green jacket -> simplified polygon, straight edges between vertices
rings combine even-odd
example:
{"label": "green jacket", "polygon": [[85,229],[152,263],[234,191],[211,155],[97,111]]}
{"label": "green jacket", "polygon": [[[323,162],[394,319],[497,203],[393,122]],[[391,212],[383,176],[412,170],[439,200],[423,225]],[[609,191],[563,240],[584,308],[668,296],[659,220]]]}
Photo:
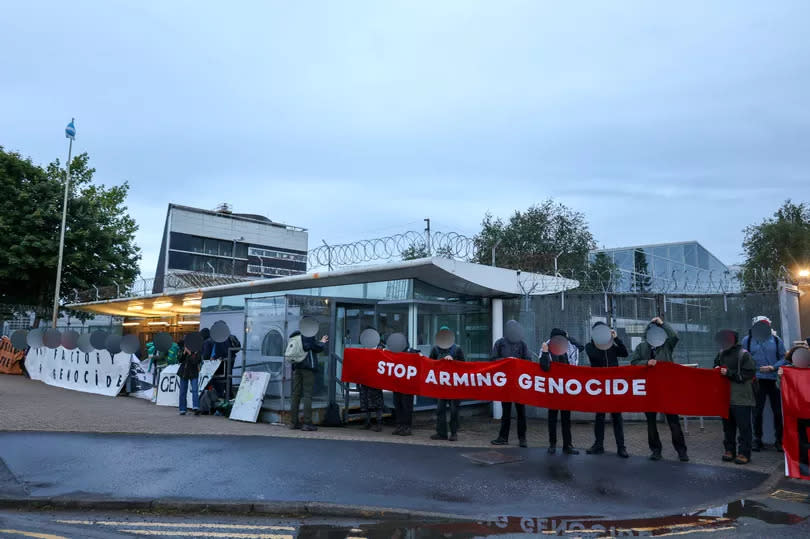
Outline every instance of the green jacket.
{"label": "green jacket", "polygon": [[749,352],[743,349],[741,344],[736,344],[735,346],[718,354],[714,363],[715,367],[727,367],[727,376],[731,381],[731,389],[730,406],[755,406],[755,400],[753,384],[757,369],[755,361]]}
{"label": "green jacket", "polygon": [[649,359],[655,359],[662,362],[674,362],[674,350],[679,340],[678,333],[665,321],[661,327],[666,331],[668,337],[663,345],[654,350],[654,358],[653,355],[653,350],[650,344],[644,341],[639,344],[632,353],[630,361],[632,365],[645,365]]}

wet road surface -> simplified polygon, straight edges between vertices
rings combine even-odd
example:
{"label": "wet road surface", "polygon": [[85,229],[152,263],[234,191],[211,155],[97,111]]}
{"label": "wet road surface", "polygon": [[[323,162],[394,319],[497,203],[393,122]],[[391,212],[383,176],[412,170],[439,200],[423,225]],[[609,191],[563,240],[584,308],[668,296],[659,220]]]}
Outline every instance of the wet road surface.
{"label": "wet road surface", "polygon": [[672,461],[652,462],[641,456],[623,460],[611,455],[548,456],[543,449],[504,449],[503,454],[525,456],[522,462],[484,466],[460,456],[469,449],[320,440],[243,437],[211,437],[108,435],[56,433],[0,433],[0,482],[4,492],[21,492],[34,497],[86,495],[133,499],[204,499],[216,501],[288,502],[309,501],[496,518],[503,515],[577,515],[613,519],[640,516],[678,514],[686,509],[715,504],[757,487],[767,476],[741,468],[699,465]]}

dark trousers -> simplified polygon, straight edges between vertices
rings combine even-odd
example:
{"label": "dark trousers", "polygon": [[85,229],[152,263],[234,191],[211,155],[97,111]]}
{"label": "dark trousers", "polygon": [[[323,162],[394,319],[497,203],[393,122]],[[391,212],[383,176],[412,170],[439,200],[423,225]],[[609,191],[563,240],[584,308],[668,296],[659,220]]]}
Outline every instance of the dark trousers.
{"label": "dark trousers", "polygon": [[451,435],[455,435],[457,433],[459,422],[459,401],[455,400],[438,400],[437,413],[437,424],[436,431],[438,435],[445,437],[448,435],[447,409],[449,406],[450,412],[450,419],[449,426]]}
{"label": "dark trousers", "polygon": [[414,399],[413,395],[404,394],[394,392],[395,417],[397,425],[407,427],[411,427],[413,413]]}
{"label": "dark trousers", "polygon": [[775,431],[775,439],[776,443],[781,444],[782,438],[782,424],[781,395],[775,380],[758,379],[758,384],[759,388],[756,394],[756,409],[754,419],[754,438],[761,443],[763,435],[763,415],[766,399],[769,400],[773,415],[773,420]]}
{"label": "dark trousers", "polygon": [[292,424],[299,424],[299,407],[302,400],[303,402],[303,425],[312,425],[312,398],[315,376],[315,371],[304,369],[296,369],[293,374],[293,384],[290,416]]}
{"label": "dark trousers", "polygon": [[[750,406],[740,406],[730,405],[729,418],[722,420],[724,433],[724,446],[726,451],[731,452],[734,456],[741,455],[750,459],[751,455],[752,439],[752,417],[754,408]],[[735,436],[739,430],[739,436],[735,444]]]}
{"label": "dark trousers", "polygon": [[561,426],[563,442],[563,447],[572,447],[571,420],[571,412],[567,410],[558,410],[548,409],[549,447],[555,447],[557,443],[557,421],[558,415],[561,416]]}
{"label": "dark trousers", "polygon": [[[673,445],[679,456],[687,454],[687,449],[683,432],[680,423],[680,419],[678,415],[670,414],[666,414],[666,419],[671,432]],[[658,432],[657,423],[657,413],[653,412],[649,412],[644,415],[646,415],[648,431],[648,441],[650,449],[655,453],[661,453],[663,446]]]}
{"label": "dark trousers", "polygon": [[[617,450],[625,448],[625,445],[623,429],[623,418],[621,413],[611,413],[612,425],[617,448]],[[597,413],[595,419],[594,427],[595,439],[594,446],[604,449],[604,438],[606,413]]]}
{"label": "dark trousers", "polygon": [[[511,428],[511,420],[513,403],[509,402],[503,402],[502,407],[503,411],[501,421],[501,425],[498,438],[508,441]],[[519,440],[526,440],[527,424],[524,404],[515,403],[515,407],[517,415],[517,430]]]}

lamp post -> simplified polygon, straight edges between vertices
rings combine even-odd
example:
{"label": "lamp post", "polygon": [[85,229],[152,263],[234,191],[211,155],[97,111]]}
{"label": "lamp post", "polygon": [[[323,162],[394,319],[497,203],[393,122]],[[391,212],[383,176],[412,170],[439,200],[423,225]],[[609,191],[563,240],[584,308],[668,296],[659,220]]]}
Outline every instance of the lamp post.
{"label": "lamp post", "polygon": [[235,269],[236,247],[236,243],[244,240],[244,236],[241,236],[238,238],[233,239],[232,256],[232,277],[235,276]]}
{"label": "lamp post", "polygon": [[61,278],[63,258],[64,242],[66,223],[66,215],[68,202],[70,179],[70,165],[72,149],[72,143],[75,138],[76,129],[74,124],[75,118],[72,118],[70,123],[65,127],[65,135],[69,140],[69,145],[68,156],[66,164],[66,175],[64,195],[62,214],[56,278],[55,287],[52,323],[53,328],[56,328],[59,314],[59,305]]}

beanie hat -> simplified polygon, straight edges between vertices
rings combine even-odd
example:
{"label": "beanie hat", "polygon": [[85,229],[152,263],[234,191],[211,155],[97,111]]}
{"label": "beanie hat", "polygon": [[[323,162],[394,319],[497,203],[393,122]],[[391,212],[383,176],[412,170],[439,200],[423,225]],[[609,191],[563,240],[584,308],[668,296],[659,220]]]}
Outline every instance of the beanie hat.
{"label": "beanie hat", "polygon": [[552,328],[550,337],[552,338],[556,336],[562,336],[567,338],[567,333],[564,331],[558,328]]}

